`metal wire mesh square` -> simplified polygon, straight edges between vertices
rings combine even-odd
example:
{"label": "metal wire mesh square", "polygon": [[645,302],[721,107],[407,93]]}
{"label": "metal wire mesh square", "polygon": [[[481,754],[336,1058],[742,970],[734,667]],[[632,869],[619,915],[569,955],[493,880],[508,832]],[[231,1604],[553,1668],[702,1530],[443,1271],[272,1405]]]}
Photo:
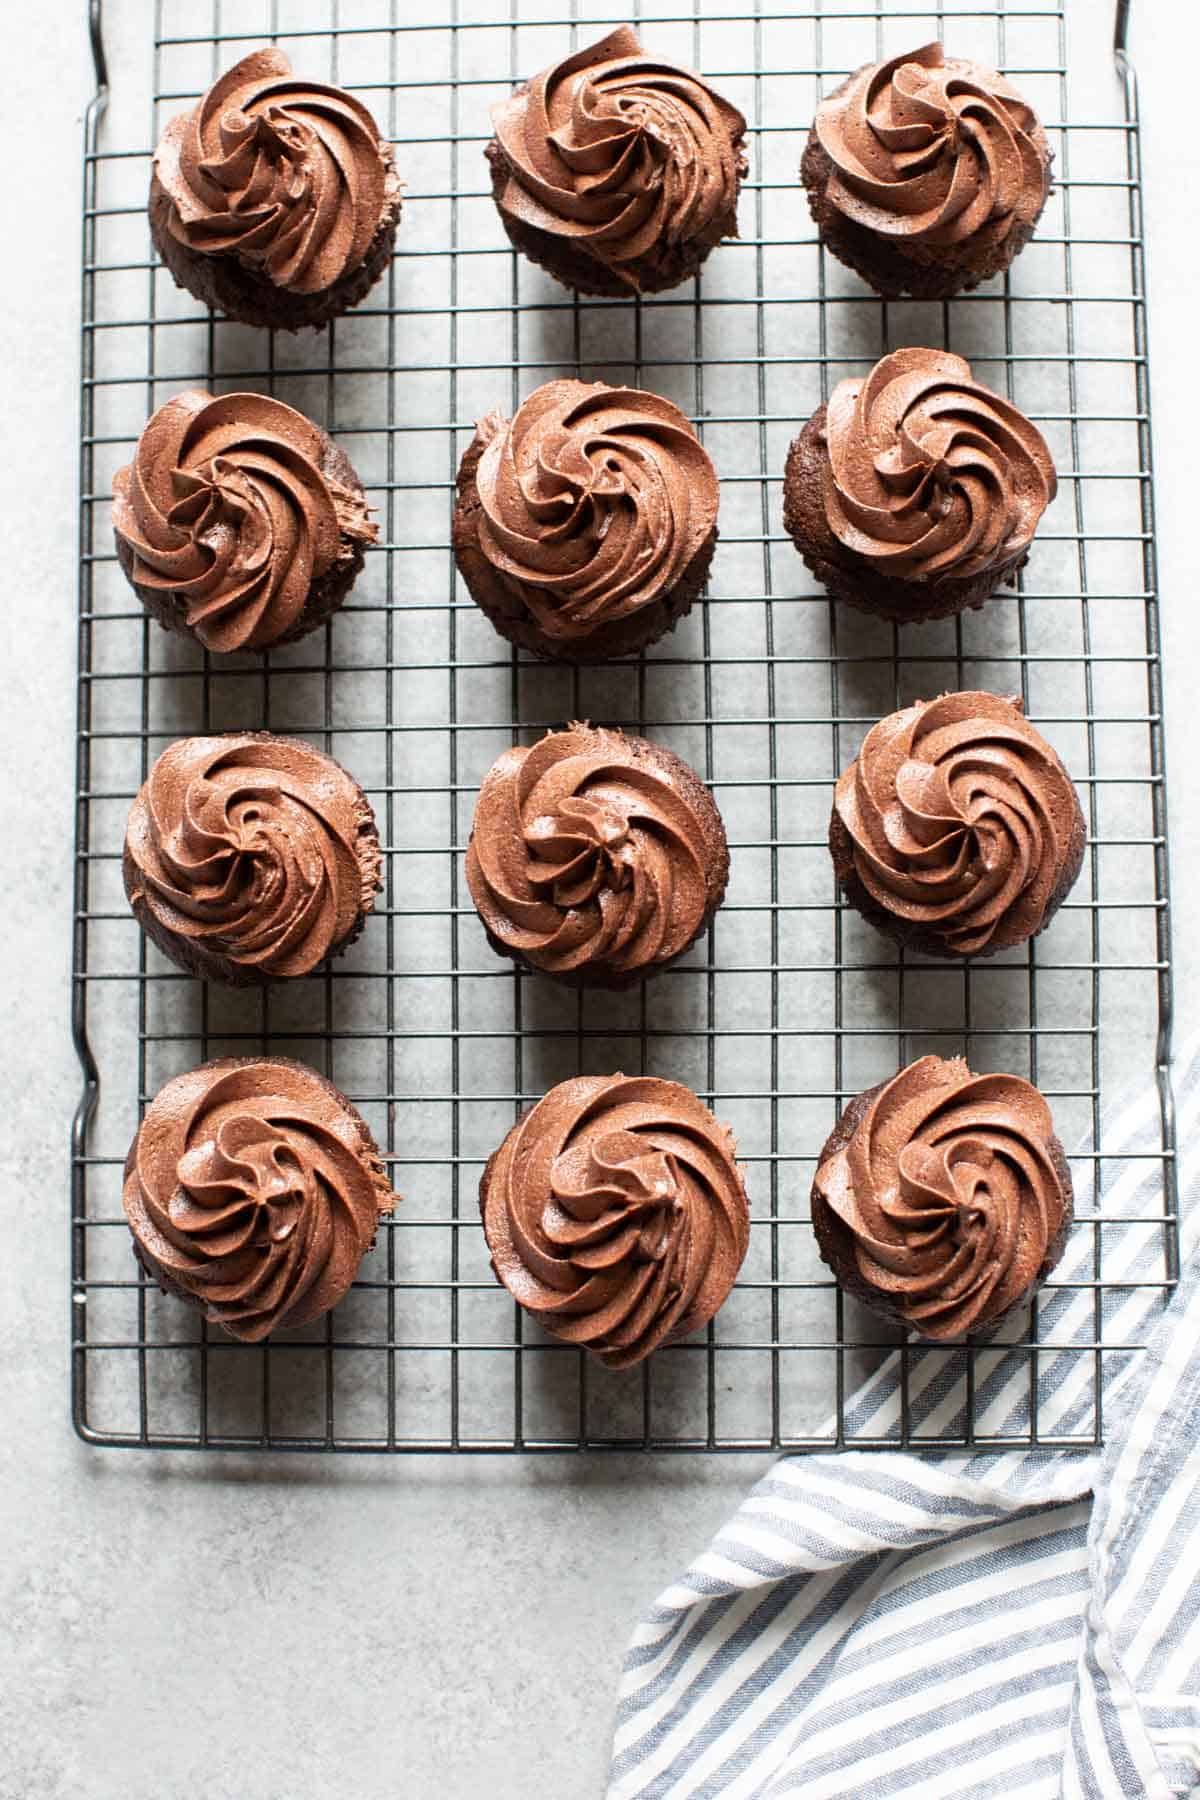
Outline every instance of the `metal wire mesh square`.
{"label": "metal wire mesh square", "polygon": [[[1176,1279],[1171,1115],[1164,1068],[1170,995],[1165,825],[1137,116],[1134,89],[1085,45],[1090,79],[1069,84],[1063,6],[826,4],[787,12],[738,0],[667,0],[631,8],[654,50],[702,69],[751,121],[740,236],[679,291],[631,303],[573,298],[507,248],[484,178],[489,104],[584,33],[598,36],[629,13],[577,0],[447,0],[415,22],[398,0],[158,0],[149,64],[153,111],[144,144],[110,146],[93,105],[85,138],[75,1025],[88,1080],[75,1133],[71,1195],[74,1419],[90,1442],[143,1446],[402,1450],[753,1449],[990,1441],[975,1404],[996,1349],[947,1352],[945,1425],[922,1441],[904,1405],[899,1431],[879,1440],[846,1432],[845,1397],[897,1340],[837,1290],[817,1258],[806,1209],[815,1153],[847,1098],[927,1049],[1031,1076],[1049,1095],[1063,1140],[1092,1142],[1074,1162],[1081,1230],[1093,1235],[1094,1339],[1073,1352],[1091,1364],[1092,1406],[1070,1435],[1043,1428],[1038,1400],[1039,1306],[1004,1342],[1028,1355],[1032,1410],[1024,1441],[1098,1443],[1105,1339],[1105,1187],[1118,1168],[1101,1135],[1101,1100],[1135,1066],[1162,1072],[1162,1292]],[[566,669],[533,663],[501,643],[458,581],[448,543],[455,470],[478,415],[559,374],[631,383],[669,394],[695,419],[722,478],[721,537],[705,602],[636,663]],[[482,1164],[522,1107],[565,1076],[620,1068],[686,1080],[734,1127],[752,1191],[751,1249],[738,1284],[714,1325],[629,1374],[608,1373],[527,1323],[491,1277],[474,1199]],[[260,1048],[307,1059],[346,1091],[371,1123],[405,1199],[346,1300],[321,1323],[250,1348],[226,1339],[139,1275],[120,1208],[121,1164],[143,1107],[165,1079],[202,1059]],[[815,589],[781,528],[781,476],[788,440],[837,380],[907,342],[953,347],[1041,424],[1061,477],[1018,594],[961,619],[901,629],[841,612]],[[635,994],[574,993],[496,962],[468,901],[461,868],[476,786],[499,751],[576,716],[658,735],[706,775],[728,823],[734,867],[726,905],[685,961]],[[1084,874],[1044,940],[981,965],[945,966],[896,952],[837,901],[825,841],[832,782],[877,716],[911,699],[966,685],[1019,693],[1072,769],[1090,824]],[[391,274],[353,314],[315,336],[279,337],[209,318],[154,262],[144,213],[150,151],[165,121],[265,38],[284,45],[298,67],[360,91],[395,144],[409,193]],[[262,995],[228,994],[175,972],[142,938],[123,900],[119,864],[126,809],[154,757],[175,735],[245,726],[297,731],[327,748],[364,784],[386,841],[386,892],[366,933],[336,967]],[[281,652],[214,659],[147,623],[113,556],[108,496],[147,416],[180,386],[272,391],[334,431],[363,476],[383,529],[350,602],[321,633]],[[796,174],[815,99],[862,62],[936,37],[1011,74],[1043,116],[1056,154],[1055,188],[1036,238],[1004,281],[946,303],[881,303],[816,243]]]}

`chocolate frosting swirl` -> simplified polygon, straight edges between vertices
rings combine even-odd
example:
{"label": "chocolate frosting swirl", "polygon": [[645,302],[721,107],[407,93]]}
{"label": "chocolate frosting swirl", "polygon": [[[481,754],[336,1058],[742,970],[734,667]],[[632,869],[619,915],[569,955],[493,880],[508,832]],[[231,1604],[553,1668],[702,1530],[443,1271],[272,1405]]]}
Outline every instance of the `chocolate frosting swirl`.
{"label": "chocolate frosting swirl", "polygon": [[928,1339],[951,1339],[984,1326],[1005,1314],[1057,1259],[1071,1207],[1069,1179],[1048,1106],[1036,1087],[1012,1074],[974,1075],[963,1060],[925,1056],[852,1106],[844,1124],[855,1119],[847,1141],[819,1164],[813,1193],[835,1214],[867,1298]]}
{"label": "chocolate frosting swirl", "polygon": [[937,936],[950,952],[965,955],[1017,944],[1034,934],[1078,873],[1084,835],[1075,787],[1055,752],[1023,715],[1020,701],[981,692],[959,692],[915,704],[884,719],[869,731],[858,756],[836,783],[835,812],[852,843],[854,872],[873,901],[884,910]]}
{"label": "chocolate frosting swirl", "polygon": [[639,738],[575,723],[564,732],[550,733],[531,749],[514,746],[495,762],[480,790],[466,864],[469,889],[486,928],[502,949],[551,974],[600,973],[611,981],[639,977],[680,955],[698,935],[724,890],[729,865],[715,805],[697,777],[674,755]]}
{"label": "chocolate frosting swirl", "polygon": [[278,1329],[305,1324],[327,1311],[347,1290],[376,1234],[378,1219],[397,1204],[364,1121],[337,1090],[310,1069],[286,1058],[218,1059],[168,1081],[149,1108],[125,1162],[124,1206],[139,1258],[160,1284],[203,1307],[206,1318],[251,1343]]}
{"label": "chocolate frosting swirl", "polygon": [[736,230],[736,199],[746,164],[741,149],[746,120],[693,72],[645,55],[635,30],[623,25],[595,44],[560,61],[492,109],[492,121],[504,163],[496,199],[502,215],[541,231],[594,259],[635,292],[645,283],[647,265],[669,271],[672,250],[699,239],[708,246]]}
{"label": "chocolate frosting swirl", "polygon": [[731,1135],[688,1089],[673,1081],[617,1075],[569,1079],[550,1090],[513,1129],[488,1164],[481,1186],[481,1212],[496,1275],[519,1303],[556,1336],[591,1350],[609,1367],[625,1368],[704,1325],[722,1306],[744,1257],[749,1237],[748,1205]]}
{"label": "chocolate frosting swirl", "polygon": [[946,351],[910,347],[885,356],[866,377],[840,381],[827,404],[825,432],[829,460],[824,489],[825,516],[832,535],[846,548],[896,578],[933,583],[1014,569],[1026,555],[1042,514],[1057,488],[1054,464],[1042,434],[1015,406],[973,379],[970,363]]}
{"label": "chocolate frosting swirl", "polygon": [[147,931],[174,957],[204,966],[216,958],[234,966],[230,978],[271,979],[307,974],[352,937],[380,887],[381,857],[373,814],[360,788],[337,763],[304,740],[251,733],[182,739],[169,747],[157,760],[131,809],[125,844],[125,885],[132,906]]}
{"label": "chocolate frosting swirl", "polygon": [[825,188],[825,199],[854,224],[907,244],[946,246],[972,241],[991,247],[1015,231],[1031,232],[1048,194],[1050,152],[1037,116],[1002,75],[973,61],[946,57],[936,41],[888,61],[863,68],[818,106],[813,131],[833,167]]}
{"label": "chocolate frosting swirl", "polygon": [[362,266],[387,206],[397,204],[399,186],[371,113],[342,89],[294,76],[289,59],[277,49],[255,50],[220,77],[194,110],[171,120],[153,157],[155,176],[171,202],[167,225],[172,235],[192,253],[232,256],[261,279],[293,293],[321,293]]}
{"label": "chocolate frosting swirl", "polygon": [[212,395],[201,389],[175,395],[154,414],[140,436],[134,461],[114,476],[113,527],[130,560],[132,583],[184,608],[187,627],[209,651],[265,648],[290,634],[300,623],[313,588],[347,550],[377,539],[363,496],[338,482],[328,468],[333,446],[324,432],[294,409],[274,399],[251,393]]}
{"label": "chocolate frosting swirl", "polygon": [[649,392],[562,380],[545,384],[526,399],[510,422],[496,412],[481,420],[477,432],[485,445],[475,474],[481,508],[478,545],[502,585],[525,606],[547,638],[569,641],[667,598],[714,532],[720,493],[713,465],[685,415],[669,401]]}

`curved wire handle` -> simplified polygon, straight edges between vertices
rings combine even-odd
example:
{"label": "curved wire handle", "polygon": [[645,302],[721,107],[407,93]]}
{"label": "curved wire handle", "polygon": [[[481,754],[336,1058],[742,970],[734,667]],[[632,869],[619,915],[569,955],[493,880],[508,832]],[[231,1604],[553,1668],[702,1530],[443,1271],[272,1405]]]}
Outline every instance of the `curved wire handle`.
{"label": "curved wire handle", "polygon": [[1116,0],[1115,6],[1112,44],[1115,63],[1125,87],[1129,119],[1137,120],[1137,91],[1136,74],[1128,54],[1128,40],[1132,9],[1132,0]]}
{"label": "curved wire handle", "polygon": [[[88,1129],[99,1098],[99,1071],[88,1037],[84,986],[79,979],[80,953],[78,932],[87,928],[78,922],[84,910],[83,861],[79,855],[81,826],[77,819],[74,888],[76,942],[73,959],[71,1024],[73,1041],[84,1081],[72,1122],[71,1199],[72,1275],[82,1271],[73,1236],[79,1228],[74,1222],[83,1210],[85,1189],[83,1159],[87,1149]],[[87,266],[94,258],[94,237],[89,244],[89,232],[94,232],[94,222],[87,214],[88,181],[93,180],[99,123],[105,111],[109,93],[109,79],[102,27],[102,0],[88,0],[88,30],[96,84],[84,117],[85,164],[82,308],[85,319],[92,310],[93,298]],[[81,1436],[87,1436],[84,1374],[76,1370],[72,1386],[73,1423]],[[89,701],[82,686],[77,699],[76,787],[80,787],[79,743]],[[76,1289],[72,1283],[72,1361],[77,1327],[75,1312]],[[80,463],[80,489],[86,491],[85,467]],[[84,371],[91,348],[85,332]],[[84,597],[82,585],[80,591],[81,614]]]}
{"label": "curved wire handle", "polygon": [[103,38],[102,0],[89,0],[88,22],[89,38],[96,83],[96,88],[88,108],[87,123],[89,130],[94,126],[106,104],[109,90],[109,79],[106,54]]}
{"label": "curved wire handle", "polygon": [[[1176,1145],[1176,1113],[1171,1064],[1174,1015],[1173,988],[1169,974],[1159,977],[1159,1014],[1156,1051],[1156,1076],[1165,1145]],[[1115,0],[1112,46],[1115,64],[1124,88],[1127,120],[1136,127],[1139,122],[1139,102],[1136,70],[1129,54],[1129,37],[1133,0]],[[1164,1209],[1178,1219],[1177,1171],[1173,1159],[1164,1168]],[[1168,1232],[1166,1242],[1166,1265],[1168,1274],[1174,1281],[1179,1278],[1178,1235]],[[1151,467],[1151,452],[1148,435],[1144,454],[1147,468]]]}

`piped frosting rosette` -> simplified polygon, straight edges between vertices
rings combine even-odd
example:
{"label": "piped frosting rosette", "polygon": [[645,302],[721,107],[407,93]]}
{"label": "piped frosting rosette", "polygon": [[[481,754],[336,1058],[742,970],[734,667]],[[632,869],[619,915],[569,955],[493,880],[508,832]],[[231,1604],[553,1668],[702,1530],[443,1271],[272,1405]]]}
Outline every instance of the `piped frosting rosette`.
{"label": "piped frosting rosette", "polygon": [[592,1351],[611,1368],[627,1367],[704,1325],[723,1304],[748,1247],[748,1206],[730,1135],[688,1089],[670,1080],[618,1075],[569,1079],[551,1090],[511,1131],[488,1165],[481,1188],[482,1219],[496,1274],[515,1300],[557,1336]]}
{"label": "piped frosting rosette", "polygon": [[850,1285],[866,1300],[928,1338],[955,1338],[1000,1319],[1056,1262],[1073,1206],[1069,1177],[1045,1099],[1027,1080],[1008,1074],[974,1075],[962,1060],[925,1056],[851,1106],[835,1139],[841,1145],[821,1162],[814,1185],[814,1204],[827,1206],[833,1222],[816,1220],[824,1253],[845,1280],[840,1258],[851,1258]]}
{"label": "piped frosting rosette", "polygon": [[379,1218],[396,1204],[371,1137],[358,1114],[331,1085],[301,1064],[273,1057],[220,1060],[168,1081],[150,1106],[128,1155],[123,1202],[140,1260],[161,1285],[201,1306],[208,1318],[244,1341],[257,1341],[273,1330],[305,1324],[330,1309],[349,1287],[376,1233]]}

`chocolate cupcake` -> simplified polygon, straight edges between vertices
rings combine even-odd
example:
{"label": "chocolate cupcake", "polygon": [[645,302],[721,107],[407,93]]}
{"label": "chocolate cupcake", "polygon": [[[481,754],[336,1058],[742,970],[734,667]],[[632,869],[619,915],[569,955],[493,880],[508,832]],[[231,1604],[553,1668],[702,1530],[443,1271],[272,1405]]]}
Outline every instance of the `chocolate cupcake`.
{"label": "chocolate cupcake", "polygon": [[973,378],[969,362],[949,352],[913,347],[888,354],[863,378],[844,379],[791,443],[784,478],[784,524],[813,575],[835,598],[896,622],[917,622],[979,607],[1024,565],[1041,516],[1058,489],[1053,461],[1042,434],[1015,406]]}
{"label": "chocolate cupcake", "polygon": [[1058,1263],[1074,1213],[1070,1171],[1045,1099],[1029,1081],[1009,1074],[975,1075],[962,1058],[945,1059],[929,1055],[851,1101],[821,1152],[811,1197],[812,1221],[820,1254],[844,1289],[876,1312],[929,1340],[952,1340],[993,1326],[1030,1297]]}
{"label": "chocolate cupcake", "polygon": [[358,303],[388,268],[401,209],[401,187],[391,150],[366,107],[340,88],[294,75],[288,57],[273,47],[254,51],[222,75],[193,110],[171,119],[154,155],[149,207],[152,241],[177,284],[219,312],[248,325],[291,330],[320,327]]}
{"label": "chocolate cupcake", "polygon": [[333,1085],[307,1066],[283,1057],[265,1056],[214,1060],[166,1082],[149,1106],[125,1162],[123,1201],[138,1261],[163,1290],[199,1307],[208,1320],[245,1342],[256,1342],[276,1330],[309,1324],[334,1306],[352,1284],[364,1254],[374,1244],[379,1220],[397,1205],[372,1135],[356,1110]]}
{"label": "chocolate cupcake", "polygon": [[602,660],[634,654],[659,638],[689,610],[702,589],[715,547],[720,490],[712,463],[684,414],[668,400],[646,391],[562,379],[543,385],[523,402],[512,421],[495,412],[481,420],[458,471],[452,542],[458,567],[475,601],[504,638],[541,656],[560,661]]}
{"label": "chocolate cupcake", "polygon": [[864,66],[819,104],[802,160],[801,176],[823,245],[885,297],[947,298],[1007,269],[1031,237],[1049,192],[1052,156],[1046,135],[1034,112],[1001,74],[971,60],[947,57],[936,42],[885,62]]}
{"label": "chocolate cupcake", "polygon": [[737,197],[746,170],[744,117],[691,71],[646,55],[634,29],[622,26],[597,43],[553,65],[491,109],[495,136],[486,149],[497,210],[513,246],[564,284],[580,293],[619,297],[671,288],[693,275],[719,240],[737,235]]}
{"label": "chocolate cupcake", "polygon": [[141,927],[162,952],[186,972],[234,986],[260,984],[310,973],[329,957],[344,951],[358,937],[381,884],[381,854],[374,814],[360,787],[333,759],[302,739],[253,732],[181,739],[160,755],[131,807],[122,858],[126,895]]}
{"label": "chocolate cupcake", "polygon": [[118,561],[144,606],[161,625],[192,638],[208,651],[265,650],[299,639],[323,624],[344,601],[364,563],[364,548],[378,538],[362,485],[349,459],[316,424],[281,401],[251,393],[213,395],[199,388],[176,395],[156,412],[142,431],[133,461],[114,476],[113,520]]}
{"label": "chocolate cupcake", "polygon": [[486,1166],[480,1186],[481,1215],[496,1277],[523,1308],[555,1336],[589,1350],[610,1368],[627,1368],[704,1326],[721,1309],[744,1258],[750,1237],[748,1201],[731,1134],[686,1087],[672,1081],[618,1074],[570,1079],[554,1087],[512,1128]]}
{"label": "chocolate cupcake", "polygon": [[690,767],[665,747],[639,737],[578,723],[547,735],[532,749],[516,746],[502,754],[485,778],[477,803],[465,868],[469,890],[494,950],[536,970],[583,985],[619,988],[639,982],[681,956],[708,925],[724,897],[730,863],[723,824],[711,793]]}
{"label": "chocolate cupcake", "polygon": [[1087,832],[1074,784],[1056,753],[1024,716],[1020,700],[981,692],[957,692],[895,712],[870,730],[857,757],[837,782],[828,838],[836,876],[849,903],[869,922],[907,948],[938,957],[978,956],[1019,945],[1046,928],[1080,873]]}

